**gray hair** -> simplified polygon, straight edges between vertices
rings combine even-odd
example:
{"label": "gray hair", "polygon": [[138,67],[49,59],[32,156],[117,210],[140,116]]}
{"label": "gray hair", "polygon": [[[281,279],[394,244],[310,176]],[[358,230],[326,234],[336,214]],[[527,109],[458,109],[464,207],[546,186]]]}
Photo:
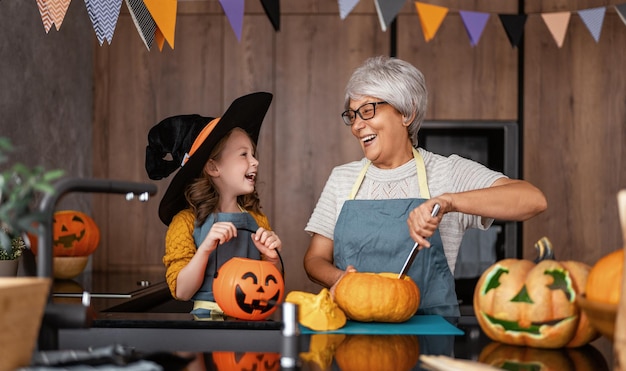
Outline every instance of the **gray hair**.
{"label": "gray hair", "polygon": [[345,109],[349,109],[350,100],[357,100],[367,96],[375,97],[388,102],[404,116],[409,119],[414,115],[413,119],[408,126],[408,130],[413,146],[418,147],[417,135],[426,114],[428,94],[423,74],[414,66],[403,60],[386,56],[376,56],[368,59],[354,71],[347,84],[345,91]]}

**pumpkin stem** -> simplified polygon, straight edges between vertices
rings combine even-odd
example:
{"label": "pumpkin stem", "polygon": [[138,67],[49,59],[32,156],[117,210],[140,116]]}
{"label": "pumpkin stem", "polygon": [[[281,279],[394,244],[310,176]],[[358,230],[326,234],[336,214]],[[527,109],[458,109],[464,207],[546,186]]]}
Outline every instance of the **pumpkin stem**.
{"label": "pumpkin stem", "polygon": [[544,236],[536,242],[534,246],[538,253],[538,257],[536,258],[534,262],[537,263],[543,260],[555,260],[555,257],[551,241],[546,237]]}

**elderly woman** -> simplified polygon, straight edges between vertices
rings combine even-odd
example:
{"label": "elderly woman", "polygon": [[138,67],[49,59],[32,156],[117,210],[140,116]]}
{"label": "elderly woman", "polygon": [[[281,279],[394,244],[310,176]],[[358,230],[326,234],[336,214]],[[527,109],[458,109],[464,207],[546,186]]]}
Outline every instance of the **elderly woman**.
{"label": "elderly woman", "polygon": [[[346,87],[344,121],[360,144],[366,158],[334,168],[305,229],[312,237],[304,259],[304,266],[311,281],[332,289],[348,271],[377,272],[399,272],[411,248],[416,241],[422,249],[408,272],[421,290],[420,314],[459,315],[453,275],[455,262],[464,232],[470,228],[488,229],[494,219],[524,221],[545,210],[548,204],[542,192],[526,181],[511,179],[476,162],[454,155],[444,157],[418,147],[418,132],[424,119],[427,105],[427,91],[422,73],[412,65],[399,59],[381,56],[368,59],[354,71]],[[441,206],[435,217],[431,215],[436,204]]]}

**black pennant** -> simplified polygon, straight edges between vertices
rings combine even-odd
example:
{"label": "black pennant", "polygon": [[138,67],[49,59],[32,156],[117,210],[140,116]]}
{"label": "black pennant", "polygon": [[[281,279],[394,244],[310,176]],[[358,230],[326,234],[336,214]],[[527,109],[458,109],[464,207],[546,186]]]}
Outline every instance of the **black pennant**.
{"label": "black pennant", "polygon": [[513,47],[517,47],[518,46],[522,36],[525,23],[527,18],[526,14],[513,15],[505,14],[500,14],[499,17],[502,23],[508,37]]}
{"label": "black pennant", "polygon": [[280,30],[280,0],[261,0],[264,9],[276,32]]}

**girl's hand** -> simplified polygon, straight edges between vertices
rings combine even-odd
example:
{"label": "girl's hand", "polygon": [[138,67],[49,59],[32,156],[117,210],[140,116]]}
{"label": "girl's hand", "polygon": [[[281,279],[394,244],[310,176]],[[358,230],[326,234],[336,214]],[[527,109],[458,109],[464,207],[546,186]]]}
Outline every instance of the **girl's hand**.
{"label": "girl's hand", "polygon": [[232,222],[215,222],[212,226],[204,240],[198,248],[198,250],[202,250],[207,252],[211,252],[215,250],[217,246],[223,244],[227,242],[233,238],[237,237],[237,230]]}
{"label": "girl's hand", "polygon": [[282,247],[282,243],[280,239],[277,234],[272,231],[260,227],[257,231],[251,235],[252,240],[259,251],[269,260],[273,261],[278,259],[278,255],[277,251],[280,252]]}

